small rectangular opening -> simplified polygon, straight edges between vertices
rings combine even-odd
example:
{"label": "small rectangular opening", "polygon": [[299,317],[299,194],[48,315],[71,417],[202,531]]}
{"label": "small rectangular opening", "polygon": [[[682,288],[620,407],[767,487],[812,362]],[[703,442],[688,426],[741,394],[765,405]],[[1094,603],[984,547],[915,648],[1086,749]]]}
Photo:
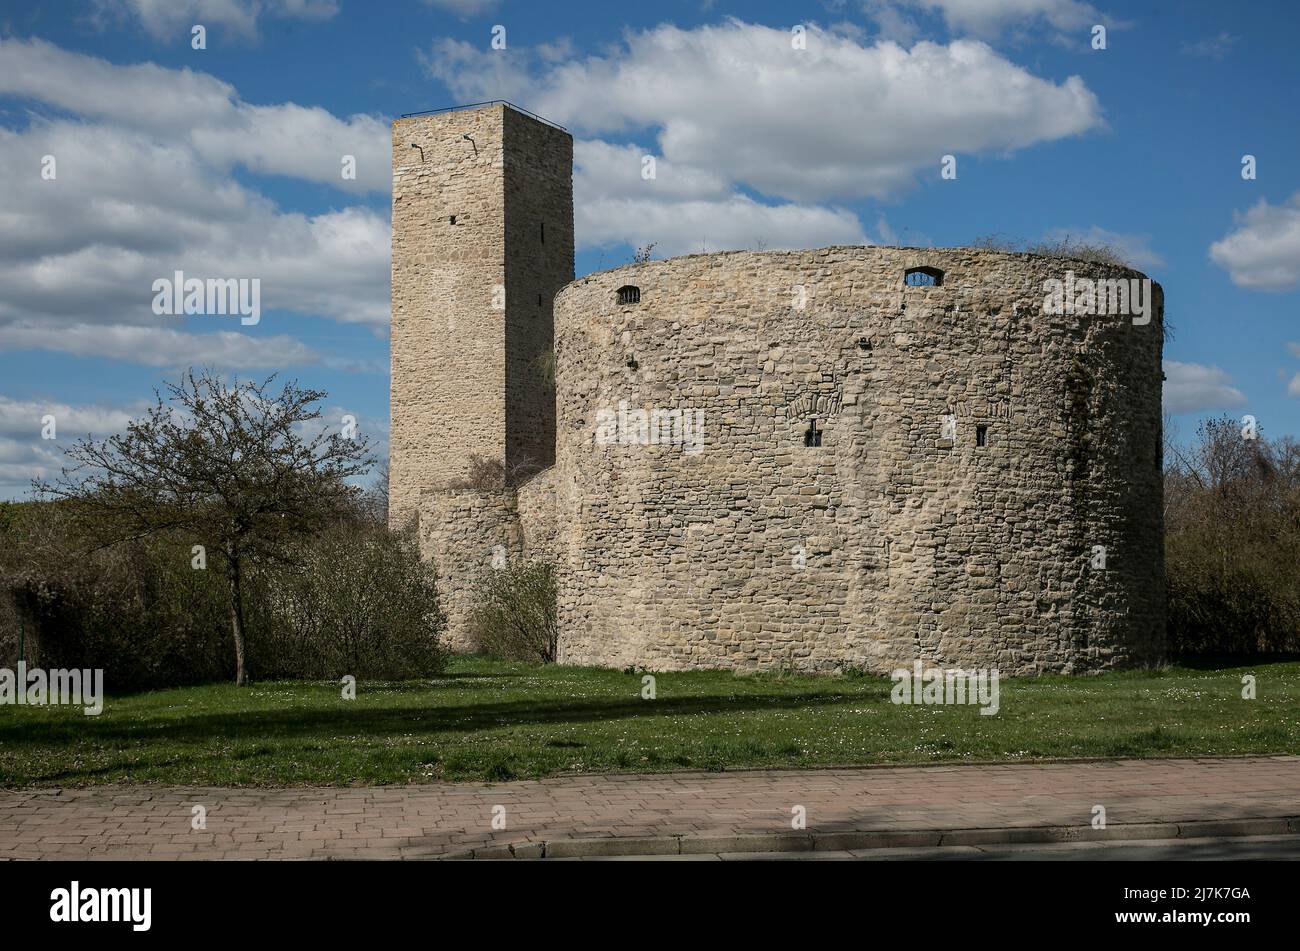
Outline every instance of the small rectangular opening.
{"label": "small rectangular opening", "polygon": [[976,447],[982,447],[986,446],[988,425],[978,424],[976,427]]}
{"label": "small rectangular opening", "polygon": [[544,221],[538,223],[540,226],[539,231],[540,239],[540,243],[545,243],[545,238]]}

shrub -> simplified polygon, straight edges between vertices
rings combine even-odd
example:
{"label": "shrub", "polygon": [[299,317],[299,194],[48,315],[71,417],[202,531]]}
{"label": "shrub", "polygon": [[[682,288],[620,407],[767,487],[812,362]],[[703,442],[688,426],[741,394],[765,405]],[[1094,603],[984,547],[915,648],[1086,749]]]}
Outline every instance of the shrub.
{"label": "shrub", "polygon": [[336,679],[346,674],[373,679],[398,679],[435,675],[443,669],[447,654],[440,638],[444,627],[431,566],[420,558],[413,534],[395,534],[378,524],[343,522],[314,537],[301,562],[260,573],[254,584],[250,617],[253,634],[250,666],[256,678]]}
{"label": "shrub", "polygon": [[[447,488],[486,491],[499,491],[519,486],[544,468],[530,457],[525,456],[508,467],[502,460],[471,454],[468,459],[467,471],[464,477],[447,482]],[[551,355],[551,370],[545,369],[544,361],[535,368],[540,373],[553,372],[553,355]],[[548,357],[544,353],[541,360]]]}
{"label": "shrub", "polygon": [[[191,546],[184,540],[165,536],[92,550],[60,504],[30,503],[10,506],[0,532],[0,596],[9,603],[9,611],[0,612],[0,625],[24,625],[27,662],[49,668],[104,668],[107,688],[115,692],[205,682],[232,676],[229,621],[223,581],[213,573],[191,568]],[[11,628],[3,638],[12,650],[17,635]]]}
{"label": "shrub", "polygon": [[1165,476],[1166,533],[1165,548],[1170,652],[1186,654],[1274,653],[1300,651],[1300,445],[1292,440],[1243,439],[1238,421],[1226,418],[1203,422],[1194,445],[1170,449],[1174,459]]}
{"label": "shrub", "polygon": [[[170,535],[93,550],[59,503],[0,504],[0,643],[7,666],[15,659],[18,624],[26,626],[26,659],[45,667],[103,668],[109,691],[124,692],[232,679],[234,673],[226,584],[218,572],[192,568],[192,539]],[[412,537],[392,534],[381,524],[356,515],[298,543],[292,563],[251,560],[245,576],[251,669],[261,678],[335,678],[345,673],[359,677],[391,679],[430,675],[441,670],[446,654],[439,639],[443,626],[431,569],[419,559]]]}
{"label": "shrub", "polygon": [[1065,259],[1080,260],[1093,263],[1122,267],[1130,267],[1126,254],[1120,249],[1107,243],[1077,241],[1068,236],[1032,242],[1011,239],[1000,235],[990,235],[976,238],[970,246],[981,249],[1030,254]]}
{"label": "shrub", "polygon": [[556,657],[558,634],[554,569],[549,563],[533,561],[510,566],[491,573],[477,591],[477,603],[469,619],[470,638],[478,651],[498,657],[535,663],[552,663]]}

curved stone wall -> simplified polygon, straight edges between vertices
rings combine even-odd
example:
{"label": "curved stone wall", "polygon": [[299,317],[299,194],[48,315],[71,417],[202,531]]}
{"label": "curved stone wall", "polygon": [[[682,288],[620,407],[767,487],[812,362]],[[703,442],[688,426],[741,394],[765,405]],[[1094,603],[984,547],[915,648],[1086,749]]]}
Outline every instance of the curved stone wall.
{"label": "curved stone wall", "polygon": [[[745,252],[694,256],[626,267],[577,280],[556,297],[556,555],[560,571],[561,661],[667,670],[704,667],[890,670],[918,659],[962,667],[998,667],[1004,674],[1087,671],[1156,659],[1164,646],[1160,457],[1162,297],[1156,284],[1151,318],[1044,313],[1045,281],[1143,278],[1136,272],[1077,261],[970,249],[854,248],[800,252]],[[941,273],[939,286],[907,286],[906,271],[924,267]],[[640,302],[620,304],[620,288],[635,287]],[[636,413],[643,409],[657,433],[642,433]]]}

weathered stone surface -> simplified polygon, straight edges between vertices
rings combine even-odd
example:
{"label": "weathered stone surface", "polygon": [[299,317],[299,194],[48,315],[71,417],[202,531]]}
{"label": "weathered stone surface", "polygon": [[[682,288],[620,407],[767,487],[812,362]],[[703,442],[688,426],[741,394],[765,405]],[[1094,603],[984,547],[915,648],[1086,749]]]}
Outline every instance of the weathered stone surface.
{"label": "weathered stone surface", "polygon": [[554,449],[554,381],[546,360],[553,338],[552,301],[557,290],[573,279],[572,138],[566,133],[499,104],[481,108],[401,119],[393,124],[393,217],[390,498],[393,522],[400,525],[417,513],[420,493],[466,477],[472,455],[501,460],[511,468],[550,466]]}
{"label": "weathered stone surface", "polygon": [[[561,132],[497,106],[418,126],[431,147],[452,149],[465,121],[495,150],[496,162],[440,157],[437,174],[394,166],[393,492],[395,519],[418,508],[424,551],[438,563],[453,636],[461,647],[471,588],[497,552],[554,559],[560,580],[561,661],[666,670],[702,667],[890,670],[916,660],[1014,673],[1081,672],[1156,659],[1165,648],[1160,461],[1162,294],[1145,326],[1126,316],[1049,316],[1042,309],[1045,280],[1143,277],[1135,272],[1081,261],[971,249],[848,248],[700,255],[614,269],[570,283],[554,298],[554,403],[547,375],[528,376],[551,332],[551,294],[572,275],[571,142]],[[517,489],[494,494],[441,491],[462,474],[470,450],[510,462],[527,455],[556,464]],[[696,446],[680,428],[648,443],[604,438],[620,410],[698,415],[704,436]],[[450,244],[430,217],[458,202],[495,223],[481,244]],[[567,252],[530,248],[523,225],[535,209],[568,221],[553,231]],[[503,272],[511,284],[505,316],[477,304]],[[944,272],[940,287],[906,287],[906,269],[924,266]],[[536,319],[517,303],[516,282],[545,301]],[[408,162],[410,128],[395,128],[395,161]],[[639,303],[619,303],[619,289],[638,287]],[[465,334],[443,332],[438,321],[464,321]],[[1098,545],[1105,548],[1105,569],[1092,565]]]}
{"label": "weathered stone surface", "polygon": [[[1071,269],[1080,277],[1122,276],[1085,262],[976,250],[832,248],[815,251],[701,255],[623,268],[577,280],[557,297],[558,513],[563,661],[671,669],[708,666],[891,669],[919,658],[948,665],[998,667],[1005,673],[1089,670],[1153,658],[1163,651],[1160,449],[1162,316],[1137,326],[1127,317],[1044,315],[1042,283]],[[597,414],[624,401],[631,407],[703,410],[703,450],[693,455],[677,445],[603,445],[594,437]],[[904,287],[905,270],[924,265],[944,271],[942,287]],[[618,305],[617,288],[639,286],[640,304]],[[820,446],[804,446],[813,414],[822,433]],[[1106,570],[1089,567],[1095,545],[1106,547]],[[952,440],[941,439],[947,416],[956,417]]]}

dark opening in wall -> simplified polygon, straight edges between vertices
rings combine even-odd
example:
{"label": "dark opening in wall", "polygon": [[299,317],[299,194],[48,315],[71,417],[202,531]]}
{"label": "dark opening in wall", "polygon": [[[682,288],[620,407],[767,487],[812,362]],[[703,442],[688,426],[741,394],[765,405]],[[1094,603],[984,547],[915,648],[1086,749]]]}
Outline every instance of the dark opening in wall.
{"label": "dark opening in wall", "polygon": [[813,417],[810,422],[809,429],[804,432],[804,443],[805,447],[820,447],[822,443],[822,437],[823,431],[819,430],[817,426],[817,418]]}
{"label": "dark opening in wall", "polygon": [[977,424],[976,429],[976,447],[984,447],[987,443],[987,437],[988,425]]}
{"label": "dark opening in wall", "polygon": [[617,294],[618,304],[623,305],[636,304],[640,302],[640,291],[638,287],[630,285],[626,285],[618,289]]}
{"label": "dark opening in wall", "polygon": [[545,243],[545,238],[544,221],[539,222],[539,229],[540,243]]}
{"label": "dark opening in wall", "polygon": [[933,267],[922,266],[905,270],[905,285],[916,287],[930,287],[941,286],[943,282],[943,271]]}
{"label": "dark opening in wall", "polygon": [[457,215],[452,214],[449,218],[449,223],[452,225],[456,225],[457,221]]}

